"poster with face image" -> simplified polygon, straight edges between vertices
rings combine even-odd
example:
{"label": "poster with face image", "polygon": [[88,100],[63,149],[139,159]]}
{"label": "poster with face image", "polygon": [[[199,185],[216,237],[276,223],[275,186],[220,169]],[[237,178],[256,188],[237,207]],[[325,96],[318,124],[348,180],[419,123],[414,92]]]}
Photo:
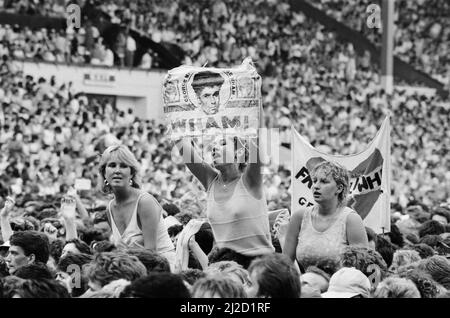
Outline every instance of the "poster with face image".
{"label": "poster with face image", "polygon": [[259,125],[259,115],[261,104],[261,77],[257,72],[250,58],[246,58],[241,65],[234,68],[212,68],[188,66],[184,65],[168,71],[163,83],[163,96],[164,112],[170,137],[174,140],[184,137],[201,137],[214,136],[221,134],[243,137],[255,136]]}

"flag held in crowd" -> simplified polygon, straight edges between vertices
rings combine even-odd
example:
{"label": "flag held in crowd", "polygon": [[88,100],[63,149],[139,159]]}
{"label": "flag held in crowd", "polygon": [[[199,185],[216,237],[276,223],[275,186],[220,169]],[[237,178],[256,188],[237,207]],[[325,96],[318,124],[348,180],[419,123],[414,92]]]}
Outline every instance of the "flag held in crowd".
{"label": "flag held in crowd", "polygon": [[168,71],[163,83],[163,95],[164,111],[168,126],[168,131],[171,138],[175,140],[185,136],[196,137],[210,135],[215,135],[219,132],[242,137],[255,136],[257,132],[261,100],[261,77],[256,71],[250,58],[246,58],[240,66],[233,68],[215,68],[197,67],[184,65]]}
{"label": "flag held in crowd", "polygon": [[365,226],[372,228],[376,233],[389,232],[390,227],[390,119],[387,115],[375,137],[368,145],[365,150],[357,154],[344,156],[340,155],[329,155],[317,150],[302,136],[292,127],[292,140],[293,144],[292,155],[292,199],[291,206],[293,211],[297,210],[302,207],[312,206],[314,203],[313,194],[311,190],[313,183],[310,173],[315,165],[325,160],[335,162],[348,169],[350,176],[349,192],[347,205],[356,211],[362,218]]}

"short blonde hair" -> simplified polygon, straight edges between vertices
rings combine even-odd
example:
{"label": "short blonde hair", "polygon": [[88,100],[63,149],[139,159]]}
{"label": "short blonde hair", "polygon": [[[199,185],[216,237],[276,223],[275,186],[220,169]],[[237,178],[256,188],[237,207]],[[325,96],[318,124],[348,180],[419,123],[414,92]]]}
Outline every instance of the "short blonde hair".
{"label": "short blonde hair", "polygon": [[132,179],[132,187],[140,189],[140,180],[139,175],[140,169],[140,165],[133,153],[129,150],[127,146],[123,145],[114,145],[107,148],[103,153],[100,160],[99,170],[99,174],[101,182],[102,191],[105,193],[110,193],[111,189],[109,185],[105,184],[105,171],[107,163],[111,160],[115,159],[126,164],[130,167],[131,171]]}
{"label": "short blonde hair", "polygon": [[328,176],[331,175],[334,180],[338,186],[342,186],[342,191],[338,195],[338,203],[341,207],[346,204],[346,200],[349,190],[349,179],[350,179],[348,170],[340,165],[329,161],[324,161],[314,166],[311,172],[312,177],[316,175],[319,171],[323,171],[327,177]]}

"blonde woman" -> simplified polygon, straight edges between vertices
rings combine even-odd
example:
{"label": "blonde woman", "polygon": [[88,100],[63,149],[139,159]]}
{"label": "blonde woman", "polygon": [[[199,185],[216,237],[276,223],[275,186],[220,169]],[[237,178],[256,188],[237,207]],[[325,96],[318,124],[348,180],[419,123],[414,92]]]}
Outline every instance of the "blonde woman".
{"label": "blonde woman", "polygon": [[132,152],[125,145],[113,145],[106,149],[101,157],[100,168],[100,176],[103,182],[103,192],[114,194],[114,199],[109,202],[107,212],[108,220],[112,230],[112,234],[111,238],[114,244],[119,247],[139,247],[149,249],[157,252],[167,258],[172,268],[175,258],[175,248],[168,234],[162,215],[162,207],[152,195],[141,190],[138,176],[139,168],[139,164]]}
{"label": "blonde woman", "polygon": [[353,210],[345,205],[349,186],[349,176],[346,169],[334,163],[324,161],[315,166],[311,173],[313,184],[312,190],[316,204],[311,207],[301,209],[292,213],[284,245],[283,253],[289,256],[292,261],[297,260],[304,269],[312,265],[317,265],[318,260],[331,259],[338,261],[340,252],[346,245],[356,245],[368,247],[367,235],[361,217]]}

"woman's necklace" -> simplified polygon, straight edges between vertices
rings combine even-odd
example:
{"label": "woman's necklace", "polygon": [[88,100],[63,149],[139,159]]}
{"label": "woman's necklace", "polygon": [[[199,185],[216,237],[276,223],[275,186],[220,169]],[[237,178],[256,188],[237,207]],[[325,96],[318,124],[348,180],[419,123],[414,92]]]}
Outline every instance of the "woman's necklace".
{"label": "woman's necklace", "polygon": [[230,189],[232,184],[234,184],[235,181],[239,179],[238,177],[234,178],[234,179],[227,183],[223,180],[222,175],[220,175],[219,177],[221,184],[222,182],[222,187],[224,191],[228,191]]}

